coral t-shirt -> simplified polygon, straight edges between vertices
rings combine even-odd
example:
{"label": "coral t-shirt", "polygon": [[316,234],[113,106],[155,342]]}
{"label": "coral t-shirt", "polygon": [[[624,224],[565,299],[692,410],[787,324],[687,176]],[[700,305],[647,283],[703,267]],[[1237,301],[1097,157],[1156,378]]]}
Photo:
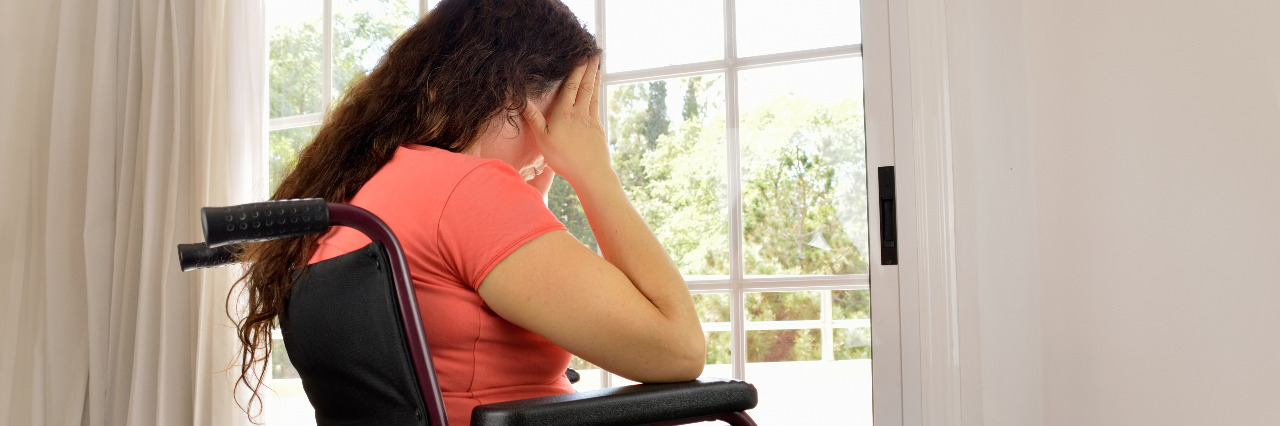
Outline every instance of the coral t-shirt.
{"label": "coral t-shirt", "polygon": [[[387,223],[401,242],[412,278],[426,334],[450,423],[462,425],[470,424],[471,412],[476,405],[574,392],[564,375],[571,355],[553,343],[496,315],[484,302],[476,290],[492,268],[521,245],[547,232],[566,229],[545,206],[542,196],[505,163],[418,145],[405,145],[359,191],[349,203],[369,210]],[[315,263],[353,251],[371,242],[360,232],[339,226],[323,237],[309,263]]]}

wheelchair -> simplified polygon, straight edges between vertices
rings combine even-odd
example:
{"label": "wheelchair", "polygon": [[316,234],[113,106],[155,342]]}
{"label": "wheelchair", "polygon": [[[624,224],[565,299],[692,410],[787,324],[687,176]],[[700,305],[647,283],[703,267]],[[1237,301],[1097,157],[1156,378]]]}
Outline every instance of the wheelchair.
{"label": "wheelchair", "polygon": [[[239,244],[327,232],[330,226],[346,226],[363,232],[372,242],[364,248],[298,270],[283,313],[279,319],[285,345],[320,425],[341,424],[402,424],[446,426],[448,422],[407,265],[398,240],[389,227],[371,212],[349,204],[327,203],[322,198],[263,202],[201,210],[205,243],[178,245],[179,261],[184,271],[236,263]],[[642,384],[475,406],[471,425],[672,425],[720,420],[734,426],[755,426],[747,412],[758,404],[756,387],[738,380],[702,378],[682,383]]]}

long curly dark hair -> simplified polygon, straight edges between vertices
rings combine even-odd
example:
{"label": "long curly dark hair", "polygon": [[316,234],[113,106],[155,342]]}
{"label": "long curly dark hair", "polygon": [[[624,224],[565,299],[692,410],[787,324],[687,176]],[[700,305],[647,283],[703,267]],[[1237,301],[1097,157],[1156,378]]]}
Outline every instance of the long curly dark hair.
{"label": "long curly dark hair", "polygon": [[[329,112],[313,141],[300,151],[296,166],[283,179],[271,199],[322,198],[330,202],[347,202],[390,159],[398,147],[405,144],[420,144],[457,152],[465,150],[482,132],[485,124],[501,113],[514,121],[525,108],[526,99],[538,97],[556,88],[575,66],[601,53],[597,43],[567,7],[557,0],[443,0],[390,46],[386,54],[367,76],[351,84],[338,104]],[[292,285],[291,271],[306,264],[318,234],[248,245],[240,257],[249,267],[236,286],[247,298],[247,316],[237,321],[241,374],[235,386],[248,386],[254,392],[244,409],[252,417],[255,402],[261,410],[260,388],[268,366],[273,321],[281,314]],[[228,313],[235,320],[234,297],[228,296]]]}

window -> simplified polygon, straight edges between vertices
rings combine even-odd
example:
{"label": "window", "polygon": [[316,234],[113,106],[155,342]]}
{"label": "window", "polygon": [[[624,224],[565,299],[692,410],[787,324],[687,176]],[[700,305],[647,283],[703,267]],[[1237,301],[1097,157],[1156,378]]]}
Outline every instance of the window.
{"label": "window", "polygon": [[[744,378],[759,387],[761,403],[751,414],[762,424],[871,424],[870,315],[866,171],[859,2],[844,0],[795,0],[783,3],[756,0],[563,0],[605,46],[602,110],[615,165],[628,195],[687,277],[708,338],[706,376]],[[351,79],[370,69],[393,39],[433,2],[414,0],[274,0],[267,3],[271,53],[270,146],[271,176],[277,177],[295,161],[297,150],[315,134],[324,112]],[[268,420],[273,424],[314,418],[280,343],[276,341],[272,387],[279,396]],[[558,177],[548,196],[549,207],[582,242],[594,247],[594,238],[572,188]],[[630,383],[576,358],[572,366],[582,374],[579,391]]]}
{"label": "window", "polygon": [[[603,108],[614,165],[628,195],[677,263],[693,291],[708,340],[706,376],[745,378],[760,389],[760,406],[751,413],[762,424],[871,424],[870,311],[868,264],[867,179],[863,127],[860,4],[845,0],[807,0],[782,3],[759,0],[582,0],[566,2],[605,45]],[[570,186],[558,177],[549,195],[549,208],[588,246],[595,242]],[[573,365],[584,375],[579,390],[629,383],[576,358]]]}

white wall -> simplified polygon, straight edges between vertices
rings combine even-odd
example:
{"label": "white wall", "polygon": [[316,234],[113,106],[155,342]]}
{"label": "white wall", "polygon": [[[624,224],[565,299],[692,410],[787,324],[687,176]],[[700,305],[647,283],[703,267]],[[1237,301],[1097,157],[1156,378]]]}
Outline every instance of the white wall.
{"label": "white wall", "polygon": [[1280,2],[1269,0],[1149,0],[957,0],[948,2],[954,143],[956,148],[958,249],[961,291],[976,296],[980,322],[975,352],[981,369],[982,418],[987,425],[1280,425]]}

